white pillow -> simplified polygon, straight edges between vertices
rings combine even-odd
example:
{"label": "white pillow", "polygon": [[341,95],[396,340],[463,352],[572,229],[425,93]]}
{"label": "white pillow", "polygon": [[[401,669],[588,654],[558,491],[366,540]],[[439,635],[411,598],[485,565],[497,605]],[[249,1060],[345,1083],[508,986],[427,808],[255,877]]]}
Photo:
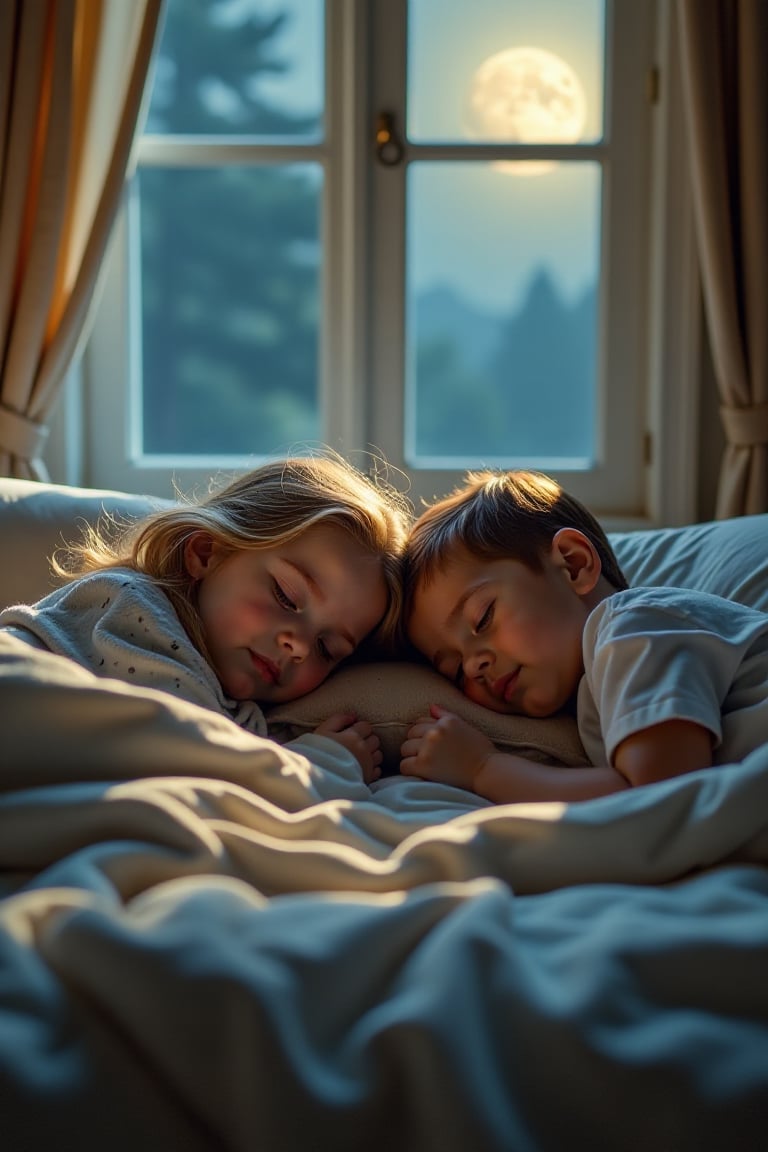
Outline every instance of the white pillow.
{"label": "white pillow", "polygon": [[81,538],[83,524],[96,524],[105,512],[132,519],[140,518],[170,503],[170,501],[105,490],[79,488],[12,478],[0,478],[0,546],[3,556],[12,557],[12,562],[0,565],[0,609],[15,603],[32,603],[50,593],[59,583],[51,572],[49,561],[52,554],[64,544]]}
{"label": "white pillow", "polygon": [[673,528],[607,534],[630,585],[662,585],[692,588],[723,596],[768,612],[768,513]]}

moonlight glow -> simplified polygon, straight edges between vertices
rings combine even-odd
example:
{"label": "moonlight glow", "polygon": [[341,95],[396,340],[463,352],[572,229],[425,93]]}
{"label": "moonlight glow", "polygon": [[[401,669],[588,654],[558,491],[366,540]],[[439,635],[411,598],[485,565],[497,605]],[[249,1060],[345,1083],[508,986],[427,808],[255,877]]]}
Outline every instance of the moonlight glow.
{"label": "moonlight glow", "polygon": [[[586,99],[581,83],[572,68],[559,56],[539,48],[524,46],[504,50],[486,59],[474,74],[468,101],[469,130],[474,138],[501,142],[539,144],[573,143],[582,137],[586,118]],[[548,170],[552,165],[546,162],[528,162],[513,164],[505,162],[504,167],[528,174]]]}

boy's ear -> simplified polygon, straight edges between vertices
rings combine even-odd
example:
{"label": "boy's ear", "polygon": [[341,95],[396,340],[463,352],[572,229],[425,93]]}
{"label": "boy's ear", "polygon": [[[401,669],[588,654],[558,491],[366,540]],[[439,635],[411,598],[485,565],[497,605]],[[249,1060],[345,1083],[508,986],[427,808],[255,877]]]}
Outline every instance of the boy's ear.
{"label": "boy's ear", "polygon": [[589,538],[580,530],[573,528],[562,528],[553,536],[551,556],[553,560],[564,568],[575,592],[580,595],[585,595],[592,591],[598,582],[602,572],[602,565],[598,552]]}
{"label": "boy's ear", "polygon": [[194,533],[186,542],[184,546],[184,558],[187,571],[190,577],[194,579],[201,579],[210,573],[216,565],[218,558],[218,548],[208,532],[200,531]]}

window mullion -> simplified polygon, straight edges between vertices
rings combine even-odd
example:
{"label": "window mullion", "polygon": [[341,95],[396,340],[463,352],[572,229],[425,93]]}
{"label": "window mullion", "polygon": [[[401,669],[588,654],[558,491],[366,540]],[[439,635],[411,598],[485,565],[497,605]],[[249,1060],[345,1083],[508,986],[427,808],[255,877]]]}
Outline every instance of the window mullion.
{"label": "window mullion", "polygon": [[327,154],[326,142],[310,143],[293,143],[286,141],[260,142],[236,139],[218,140],[211,137],[147,136],[140,139],[137,151],[138,162],[145,167],[206,167],[265,163],[312,162],[322,162]]}
{"label": "window mullion", "polygon": [[404,469],[405,247],[405,188],[409,146],[405,137],[407,0],[372,0],[373,19],[372,40],[375,50],[372,66],[373,116],[382,111],[392,113],[405,147],[404,161],[395,166],[385,166],[374,160],[372,170],[371,231],[373,254],[372,296],[376,304],[373,314],[370,348],[370,375],[373,391],[370,414],[369,439],[382,449],[392,464]]}
{"label": "window mullion", "polygon": [[356,0],[326,0],[326,157],[323,232],[322,372],[321,395],[326,441],[349,455],[365,447],[368,398],[366,375],[368,309],[367,151],[366,147],[368,126],[367,79],[368,10]]}

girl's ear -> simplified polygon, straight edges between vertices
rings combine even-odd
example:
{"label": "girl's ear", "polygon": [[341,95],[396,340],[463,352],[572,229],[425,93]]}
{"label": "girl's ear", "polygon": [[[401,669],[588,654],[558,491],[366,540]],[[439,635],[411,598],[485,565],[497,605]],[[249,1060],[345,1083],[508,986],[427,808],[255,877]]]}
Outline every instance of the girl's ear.
{"label": "girl's ear", "polygon": [[186,542],[184,546],[184,558],[187,571],[190,577],[196,580],[201,579],[210,573],[216,565],[218,557],[218,549],[211,535],[203,531],[194,533]]}
{"label": "girl's ear", "polygon": [[578,529],[562,528],[553,537],[551,554],[553,561],[564,569],[574,591],[583,596],[591,592],[599,581],[602,571],[602,565],[598,552],[589,538]]}

